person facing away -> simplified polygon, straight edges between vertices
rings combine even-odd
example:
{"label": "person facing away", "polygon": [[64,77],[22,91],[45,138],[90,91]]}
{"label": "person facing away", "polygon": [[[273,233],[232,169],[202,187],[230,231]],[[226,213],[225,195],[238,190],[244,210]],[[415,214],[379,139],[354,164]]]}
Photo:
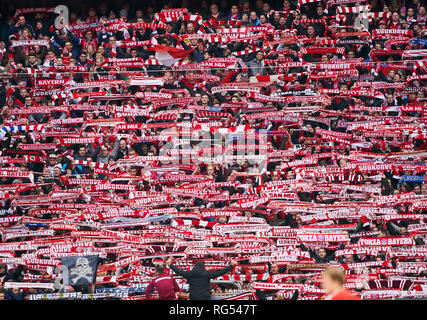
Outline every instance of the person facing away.
{"label": "person facing away", "polygon": [[164,267],[160,265],[156,265],[156,269],[157,275],[150,283],[147,288],[145,292],[146,298],[149,299],[151,294],[154,289],[156,289],[159,295],[160,300],[176,300],[176,293],[180,291],[180,288],[177,283],[173,276],[166,274]]}
{"label": "person facing away", "polygon": [[345,277],[344,272],[334,267],[330,267],[325,270],[323,277],[323,281],[322,286],[326,291],[326,295],[325,300],[360,300],[360,298],[357,294],[347,290],[343,287],[345,282]]}
{"label": "person facing away", "polygon": [[210,289],[211,289],[210,280],[221,276],[232,270],[237,263],[235,260],[232,260],[230,265],[222,269],[213,271],[209,271],[205,269],[203,261],[199,260],[196,261],[194,266],[191,271],[185,271],[178,268],[172,264],[172,258],[167,259],[167,263],[172,270],[177,274],[182,276],[187,279],[189,286],[189,300],[211,300],[211,296]]}

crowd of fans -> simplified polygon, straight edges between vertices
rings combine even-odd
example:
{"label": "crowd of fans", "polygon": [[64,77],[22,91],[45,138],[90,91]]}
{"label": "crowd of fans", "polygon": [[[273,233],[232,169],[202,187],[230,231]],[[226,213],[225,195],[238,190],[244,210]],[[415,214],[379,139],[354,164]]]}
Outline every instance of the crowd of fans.
{"label": "crowd of fans", "polygon": [[[59,15],[54,6],[39,8],[6,8],[0,28],[0,137],[0,189],[1,213],[0,273],[2,280],[0,299],[146,299],[145,289],[159,272],[174,276],[181,291],[187,291],[187,281],[163,264],[172,255],[178,268],[189,270],[197,259],[203,261],[207,270],[223,269],[233,259],[239,263],[227,274],[213,280],[212,299],[322,299],[321,272],[331,264],[343,269],[347,277],[346,288],[360,292],[362,299],[414,297],[426,294],[426,229],[427,189],[425,181],[427,151],[426,108],[427,59],[426,6],[421,0],[324,0],[244,1],[200,1],[197,5],[184,0],[143,6],[143,2],[122,4],[103,2]],[[89,286],[61,286],[60,260],[63,256],[99,255],[96,283]],[[163,62],[165,53],[173,58],[173,63]]]}

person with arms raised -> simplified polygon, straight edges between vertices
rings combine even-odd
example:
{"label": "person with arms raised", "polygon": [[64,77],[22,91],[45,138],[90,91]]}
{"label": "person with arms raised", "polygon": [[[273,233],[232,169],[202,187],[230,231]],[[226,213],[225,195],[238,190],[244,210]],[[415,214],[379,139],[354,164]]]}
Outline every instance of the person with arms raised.
{"label": "person with arms raised", "polygon": [[190,300],[211,300],[210,285],[210,280],[221,276],[232,270],[237,263],[235,260],[232,260],[230,265],[222,269],[213,271],[209,271],[205,269],[204,262],[201,260],[197,260],[192,270],[190,271],[184,271],[178,268],[172,264],[174,258],[170,257],[167,261],[167,263],[172,270],[177,274],[182,276],[187,279],[190,288],[190,292],[189,296]]}

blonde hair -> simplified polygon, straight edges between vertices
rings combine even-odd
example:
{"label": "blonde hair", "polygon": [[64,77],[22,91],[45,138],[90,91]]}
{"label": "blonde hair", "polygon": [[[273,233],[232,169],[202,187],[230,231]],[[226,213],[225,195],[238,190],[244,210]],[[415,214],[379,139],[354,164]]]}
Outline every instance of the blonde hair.
{"label": "blonde hair", "polygon": [[331,267],[333,266],[326,268],[325,272],[324,273],[324,277],[327,276],[332,280],[335,282],[339,282],[341,286],[342,285],[345,283],[345,275],[343,271],[335,267]]}
{"label": "blonde hair", "polygon": [[28,33],[27,34],[26,36],[31,36],[30,30],[28,28],[24,28],[23,27],[22,32],[20,36],[20,39],[25,39],[24,32]]}

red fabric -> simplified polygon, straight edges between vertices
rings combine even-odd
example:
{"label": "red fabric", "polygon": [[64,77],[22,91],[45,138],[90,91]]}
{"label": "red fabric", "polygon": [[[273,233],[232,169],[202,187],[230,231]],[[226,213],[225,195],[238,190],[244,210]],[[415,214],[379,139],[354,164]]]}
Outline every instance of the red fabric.
{"label": "red fabric", "polygon": [[229,71],[229,72],[224,78],[221,83],[226,83],[230,82],[233,75],[238,73],[237,71],[233,70],[231,71]]}
{"label": "red fabric", "polygon": [[392,22],[389,27],[391,29],[401,29],[400,26],[400,25],[401,24]]}
{"label": "red fabric", "polygon": [[178,48],[161,45],[157,44],[158,45],[155,45],[151,48],[148,50],[159,52],[168,52],[171,57],[176,59],[180,58],[184,58],[190,54],[194,49],[187,50],[183,50]]}
{"label": "red fabric", "polygon": [[337,294],[333,295],[329,300],[361,300],[359,296],[357,294],[344,289]]}
{"label": "red fabric", "polygon": [[180,291],[180,289],[175,279],[171,276],[165,273],[163,273],[152,280],[146,290],[146,298],[149,298],[151,294],[153,289],[156,289],[159,295],[159,300],[175,300],[175,292]]}

